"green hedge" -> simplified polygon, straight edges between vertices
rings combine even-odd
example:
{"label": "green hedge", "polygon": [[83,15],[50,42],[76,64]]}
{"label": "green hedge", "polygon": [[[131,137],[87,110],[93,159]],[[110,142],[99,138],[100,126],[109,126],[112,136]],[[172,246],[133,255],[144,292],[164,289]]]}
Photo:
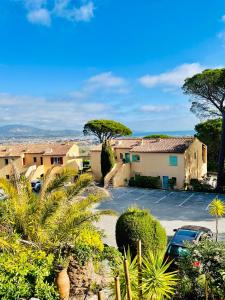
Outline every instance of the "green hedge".
{"label": "green hedge", "polygon": [[197,179],[191,179],[190,181],[190,185],[194,191],[201,192],[211,192],[215,189],[210,185],[202,182]]}
{"label": "green hedge", "polygon": [[157,251],[161,251],[165,250],[167,242],[167,238],[165,230],[157,219],[152,216],[148,210],[142,210],[138,208],[130,208],[120,216],[116,224],[116,240],[119,250],[123,253],[125,247],[126,252],[129,246],[132,255],[135,256],[136,254],[136,250],[137,240],[142,240],[143,254],[147,254],[148,250]]}
{"label": "green hedge", "polygon": [[147,188],[157,188],[155,189],[161,188],[161,181],[159,176],[155,177],[149,176],[144,176],[136,175],[136,176],[131,178],[129,181],[129,186],[133,186]]}

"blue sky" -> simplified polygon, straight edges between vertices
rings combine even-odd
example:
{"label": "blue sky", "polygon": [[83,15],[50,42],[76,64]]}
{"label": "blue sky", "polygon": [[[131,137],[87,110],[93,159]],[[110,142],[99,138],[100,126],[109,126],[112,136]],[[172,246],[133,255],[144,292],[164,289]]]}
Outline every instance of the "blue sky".
{"label": "blue sky", "polygon": [[193,0],[185,1],[175,0],[171,1],[165,0],[56,0],[0,0],[0,25],[0,125],[19,123],[38,127],[55,129],[62,128],[80,129],[87,120],[95,118],[104,118],[118,120],[135,130],[147,131],[190,130],[198,120],[189,110],[188,98],[182,94],[181,87],[184,79],[207,68],[220,67],[225,66],[225,0]]}

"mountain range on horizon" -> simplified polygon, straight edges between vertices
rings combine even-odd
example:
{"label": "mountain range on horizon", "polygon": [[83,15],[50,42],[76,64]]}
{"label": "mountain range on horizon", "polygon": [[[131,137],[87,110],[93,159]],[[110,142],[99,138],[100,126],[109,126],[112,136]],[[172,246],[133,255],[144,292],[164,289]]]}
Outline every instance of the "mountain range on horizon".
{"label": "mountain range on horizon", "polygon": [[[16,124],[11,124],[13,125],[5,125],[0,127],[0,137],[8,138],[13,137],[13,138],[28,137],[62,137],[62,136],[66,137],[70,137],[72,136],[77,137],[83,135],[82,130],[73,130],[69,129],[55,130],[50,130],[37,128],[32,126]],[[174,136],[183,136],[194,135],[194,130],[185,130],[183,131],[151,131],[143,132],[135,131],[133,132],[133,136],[144,136],[150,134],[166,134]]]}
{"label": "mountain range on horizon", "polygon": [[0,126],[0,137],[51,137],[72,136],[80,136],[83,132],[79,130],[71,130],[67,129],[63,130],[52,130],[42,129],[26,125],[13,124],[11,125]]}

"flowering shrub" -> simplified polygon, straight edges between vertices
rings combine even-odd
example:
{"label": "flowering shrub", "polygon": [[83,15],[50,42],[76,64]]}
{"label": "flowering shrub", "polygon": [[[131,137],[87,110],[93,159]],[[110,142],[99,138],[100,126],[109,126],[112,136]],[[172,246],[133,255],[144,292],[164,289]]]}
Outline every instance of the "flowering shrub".
{"label": "flowering shrub", "polygon": [[225,291],[225,242],[215,242],[206,240],[196,244],[187,244],[188,253],[185,257],[181,257],[178,263],[180,271],[180,275],[181,281],[178,294],[176,299],[205,299],[205,293],[208,293],[209,297],[214,298],[224,299]]}

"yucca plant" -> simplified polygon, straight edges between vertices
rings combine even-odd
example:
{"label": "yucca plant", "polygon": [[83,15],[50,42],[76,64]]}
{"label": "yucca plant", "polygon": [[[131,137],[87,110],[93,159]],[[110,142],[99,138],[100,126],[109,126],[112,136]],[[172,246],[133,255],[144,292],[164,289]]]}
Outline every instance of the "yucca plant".
{"label": "yucca plant", "polygon": [[156,300],[167,299],[171,299],[171,298],[175,291],[175,287],[177,284],[178,279],[177,278],[176,271],[170,272],[168,270],[172,262],[164,261],[164,253],[162,252],[155,253],[149,252],[147,256],[143,258],[142,277],[142,286],[144,299]]}
{"label": "yucca plant", "polygon": [[216,220],[216,242],[218,239],[218,220],[219,218],[224,216],[225,214],[225,205],[222,200],[216,198],[210,203],[209,207],[209,211],[210,215],[214,216]]}

